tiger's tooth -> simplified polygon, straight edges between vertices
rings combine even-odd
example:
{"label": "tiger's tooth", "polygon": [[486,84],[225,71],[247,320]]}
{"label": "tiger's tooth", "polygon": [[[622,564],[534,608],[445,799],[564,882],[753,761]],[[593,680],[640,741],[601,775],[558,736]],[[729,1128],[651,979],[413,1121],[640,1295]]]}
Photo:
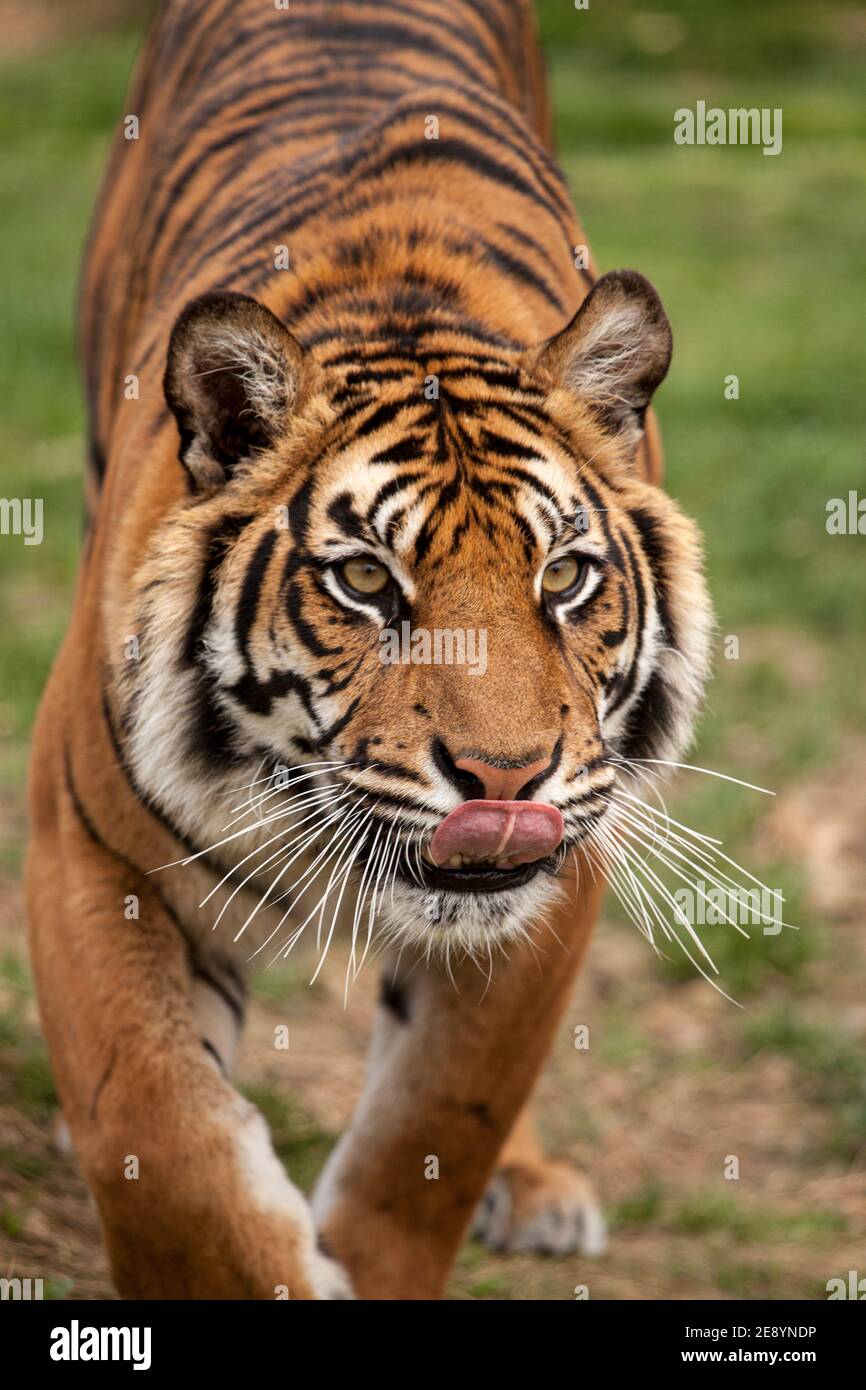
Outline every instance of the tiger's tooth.
{"label": "tiger's tooth", "polygon": [[462,854],[456,853],[449,858],[448,862],[450,867],[458,868],[462,866],[463,860]]}

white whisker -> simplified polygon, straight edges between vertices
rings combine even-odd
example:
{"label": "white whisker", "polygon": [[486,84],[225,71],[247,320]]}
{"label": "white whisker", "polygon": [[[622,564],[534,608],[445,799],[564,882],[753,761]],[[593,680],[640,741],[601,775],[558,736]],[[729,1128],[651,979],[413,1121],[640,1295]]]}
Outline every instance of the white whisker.
{"label": "white whisker", "polygon": [[717,771],[690,764],[661,759],[630,759],[631,763],[646,763],[699,773],[717,778],[766,795],[775,796],[775,792],[770,790]]}
{"label": "white whisker", "polygon": [[[279,854],[283,848],[288,848],[285,837],[308,821],[317,817],[323,811],[339,803],[348,793],[337,794],[332,791],[324,791],[311,810],[307,802],[303,808],[293,808],[292,815],[297,814],[297,809],[304,809],[308,812],[299,820],[283,828],[247,853],[243,858],[230,868],[201,901],[199,907],[204,907],[211,898],[251,859],[260,854],[271,845],[279,843],[281,848],[274,853]],[[250,877],[255,875],[258,870],[254,868]],[[275,856],[270,856],[262,866]],[[301,832],[306,835],[311,832]],[[297,842],[291,840],[289,844]]]}
{"label": "white whisker", "polygon": [[[710,852],[703,851],[701,847],[693,846],[681,837],[675,838],[682,842],[684,847],[698,855],[706,864],[711,874],[718,878],[725,879],[734,886],[737,891],[734,895],[738,896],[742,885],[716,865],[712,857],[714,855],[728,863],[740,874],[751,880],[761,892],[772,893],[768,886],[725,853],[719,848],[715,848]],[[674,845],[669,843],[667,846],[672,853],[676,853],[696,870],[702,866],[692,863],[676,850]],[[766,914],[758,913],[766,921],[776,922],[776,918],[767,916]],[[782,925],[797,930],[790,923],[780,923]],[[722,841],[712,841],[713,845],[720,846]],[[721,882],[719,887],[726,892]],[[641,827],[647,829],[650,827]]]}
{"label": "white whisker", "polygon": [[[283,925],[300,899],[338,850],[355,823],[362,808],[357,805],[341,811],[339,821],[328,843],[295,881],[273,900],[273,905],[284,900],[307,880],[306,886],[300,889],[271,932],[252,954],[251,959],[260,953],[270,942]],[[275,878],[264,897],[250,915],[238,934],[242,934],[265,900],[277,885],[288,868],[305,846],[296,853]],[[319,906],[319,902],[302,925],[301,931],[305,927]],[[310,839],[320,838],[322,827]]]}

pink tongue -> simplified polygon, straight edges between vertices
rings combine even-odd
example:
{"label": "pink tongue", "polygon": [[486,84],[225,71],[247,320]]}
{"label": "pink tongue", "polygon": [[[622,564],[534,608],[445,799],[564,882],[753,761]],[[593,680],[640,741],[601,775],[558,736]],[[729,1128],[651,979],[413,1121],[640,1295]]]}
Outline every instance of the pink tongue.
{"label": "pink tongue", "polygon": [[444,864],[456,853],[473,859],[490,858],[509,858],[520,864],[544,858],[557,847],[563,837],[563,821],[560,812],[552,806],[534,802],[474,800],[466,802],[450,813],[435,830],[430,846],[430,853],[438,865]]}

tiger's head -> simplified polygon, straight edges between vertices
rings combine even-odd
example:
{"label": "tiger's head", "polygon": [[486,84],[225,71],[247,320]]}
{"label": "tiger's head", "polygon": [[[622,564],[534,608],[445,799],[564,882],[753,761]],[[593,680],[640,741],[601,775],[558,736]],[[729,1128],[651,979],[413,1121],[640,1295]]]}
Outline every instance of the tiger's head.
{"label": "tiger's head", "polygon": [[[394,328],[386,337],[305,352],[268,308],[242,295],[214,293],[195,300],[181,315],[171,336],[164,392],[178,425],[190,496],[167,515],[138,574],[128,623],[143,634],[141,660],[126,665],[119,687],[129,757],[143,789],[190,835],[214,843],[222,831],[226,789],[248,784],[264,809],[255,850],[243,867],[268,884],[304,836],[323,862],[322,889],[352,887],[396,935],[473,949],[524,929],[550,900],[574,850],[587,846],[605,819],[612,787],[638,759],[676,759],[690,740],[707,673],[711,620],[697,531],[668,496],[640,477],[635,463],[645,412],[669,365],[670,327],[654,289],[636,272],[616,272],[600,279],[563,333],[531,351],[454,330]],[[222,848],[227,863],[248,853],[241,839]]]}

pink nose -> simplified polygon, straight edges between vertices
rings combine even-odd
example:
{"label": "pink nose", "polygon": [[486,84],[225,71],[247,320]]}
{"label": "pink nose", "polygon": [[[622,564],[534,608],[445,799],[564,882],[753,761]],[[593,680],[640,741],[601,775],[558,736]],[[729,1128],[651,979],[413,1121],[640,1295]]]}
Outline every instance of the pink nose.
{"label": "pink nose", "polygon": [[437,865],[445,864],[456,854],[472,860],[490,859],[496,862],[504,860],[511,867],[545,858],[560,844],[563,834],[563,820],[560,812],[552,806],[534,802],[490,799],[465,802],[445,817],[435,831],[430,844],[430,854]]}
{"label": "pink nose", "polygon": [[454,765],[459,769],[470,773],[481,782],[487,801],[503,801],[516,799],[523,788],[549,766],[549,760],[544,758],[521,766],[509,768],[498,767],[479,759],[471,757],[455,758]]}

